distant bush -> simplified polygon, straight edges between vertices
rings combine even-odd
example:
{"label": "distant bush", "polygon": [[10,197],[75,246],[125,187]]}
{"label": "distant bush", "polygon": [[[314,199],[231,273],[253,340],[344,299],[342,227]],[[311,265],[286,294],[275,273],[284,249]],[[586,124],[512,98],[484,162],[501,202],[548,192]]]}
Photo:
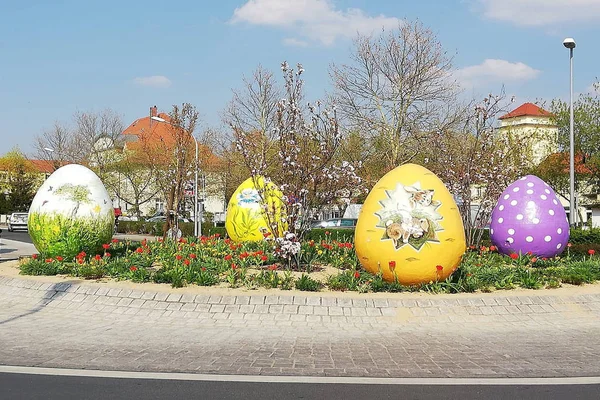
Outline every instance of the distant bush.
{"label": "distant bush", "polygon": [[326,239],[326,238],[335,240],[341,242],[354,242],[354,229],[324,228],[319,228],[317,229],[312,229],[306,232],[303,236],[304,240],[313,240],[317,242],[321,241]]}
{"label": "distant bush", "polygon": [[[118,233],[129,234],[137,234],[157,236],[162,236],[164,223],[160,222],[132,221],[120,221],[118,224]],[[222,237],[226,237],[226,229],[223,227],[205,226],[201,226],[202,235],[206,236],[210,236],[218,233]],[[183,237],[194,236],[194,222],[179,222],[179,228],[182,232]]]}
{"label": "distant bush", "polygon": [[584,230],[577,228],[570,230],[570,242],[575,245],[576,244],[600,244],[600,228],[593,228]]}

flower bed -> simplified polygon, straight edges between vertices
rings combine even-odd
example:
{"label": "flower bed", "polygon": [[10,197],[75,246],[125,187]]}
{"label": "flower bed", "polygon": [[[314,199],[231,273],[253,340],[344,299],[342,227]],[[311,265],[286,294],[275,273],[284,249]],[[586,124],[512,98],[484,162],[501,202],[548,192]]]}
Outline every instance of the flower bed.
{"label": "flower bed", "polygon": [[[513,254],[509,257],[499,254],[493,246],[468,249],[459,267],[447,280],[430,282],[421,286],[409,287],[383,280],[380,274],[371,274],[361,269],[351,242],[342,240],[343,236],[328,232],[321,241],[305,240],[300,243],[300,252],[295,260],[281,258],[274,241],[235,243],[216,234],[208,237],[182,239],[178,241],[150,241],[134,242],[114,240],[104,245],[101,254],[88,254],[81,252],[71,260],[61,257],[47,258],[40,254],[21,262],[21,274],[38,275],[69,275],[90,279],[109,278],[139,282],[168,283],[177,288],[187,285],[241,287],[249,289],[268,288],[293,289],[311,291],[323,290],[373,292],[424,291],[434,293],[450,293],[500,290],[518,288],[538,289],[559,287],[563,284],[583,284],[600,280],[600,258],[590,246],[584,254],[571,252],[576,246],[569,247],[562,257],[543,259],[530,255]],[[396,269],[396,262],[392,261],[385,268]]]}

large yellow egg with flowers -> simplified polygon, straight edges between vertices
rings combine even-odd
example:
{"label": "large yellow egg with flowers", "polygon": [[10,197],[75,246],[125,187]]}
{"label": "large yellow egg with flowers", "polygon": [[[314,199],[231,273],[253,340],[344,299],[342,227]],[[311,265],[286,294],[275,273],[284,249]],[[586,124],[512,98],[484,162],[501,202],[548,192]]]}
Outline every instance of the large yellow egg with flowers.
{"label": "large yellow egg with flowers", "polygon": [[249,178],[239,185],[229,201],[226,215],[225,226],[229,237],[236,242],[253,241],[259,241],[270,235],[277,237],[281,236],[288,226],[285,220],[285,210],[283,200],[283,193],[271,182],[266,182],[263,177]]}
{"label": "large yellow egg with flowers", "polygon": [[452,196],[443,183],[436,175],[424,167],[414,164],[405,164],[394,169],[382,177],[368,195],[360,212],[355,232],[355,245],[357,256],[364,269],[374,274],[381,272],[385,280],[392,282],[396,281],[404,285],[413,285],[444,280],[456,270],[466,249],[465,235],[461,217],[457,206]]}

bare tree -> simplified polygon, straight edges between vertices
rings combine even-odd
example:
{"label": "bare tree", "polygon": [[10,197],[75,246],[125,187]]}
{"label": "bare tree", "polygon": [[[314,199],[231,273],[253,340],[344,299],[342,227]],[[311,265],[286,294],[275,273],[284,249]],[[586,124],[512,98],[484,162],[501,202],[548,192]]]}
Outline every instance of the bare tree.
{"label": "bare tree", "polygon": [[277,102],[281,99],[282,92],[277,84],[272,72],[265,69],[259,65],[252,75],[251,79],[243,77],[243,84],[241,89],[236,89],[232,90],[233,96],[231,101],[223,112],[222,119],[229,126],[234,126],[246,132],[251,132],[255,131],[270,135],[275,125],[275,117],[277,110]]}
{"label": "bare tree", "polygon": [[124,125],[120,115],[110,109],[106,109],[98,113],[88,112],[76,112],[74,116],[75,126],[74,139],[78,152],[76,157],[80,162],[84,162],[93,167],[102,175],[106,172],[107,166],[119,160],[114,157],[118,154],[113,150],[117,148],[122,148],[122,133],[124,129]]}
{"label": "bare tree", "polygon": [[[275,132],[277,109],[277,105],[282,96],[282,91],[277,83],[273,73],[260,66],[253,73],[251,79],[244,77],[241,89],[234,89],[232,99],[222,114],[223,122],[234,131],[241,132],[251,138],[245,151],[252,154],[252,159],[256,161],[262,168],[276,164],[277,155],[276,148],[277,140]],[[223,149],[227,152],[230,141],[223,143]],[[238,157],[239,153],[235,152],[233,159]]]}
{"label": "bare tree", "polygon": [[421,143],[431,132],[445,129],[455,124],[459,116],[453,105],[459,90],[458,84],[450,79],[452,59],[443,49],[433,32],[417,21],[404,23],[396,30],[389,32],[383,31],[377,36],[358,35],[350,58],[354,61],[347,65],[332,65],[329,72],[335,89],[333,95],[342,120],[348,123],[350,129],[361,134],[369,143],[363,158],[383,160],[383,173],[413,159],[422,149]]}
{"label": "bare tree", "polygon": [[166,200],[167,211],[164,232],[165,239],[168,232],[176,227],[180,208],[184,201],[184,192],[186,185],[193,181],[193,168],[198,168],[194,161],[195,149],[193,137],[199,115],[195,107],[189,103],[184,103],[180,106],[174,105],[167,120],[160,123],[169,125],[166,136],[153,136],[156,132],[148,132],[140,138],[142,145],[143,152],[146,158],[146,165],[152,168],[157,178],[157,182]]}
{"label": "bare tree", "polygon": [[75,155],[74,136],[73,131],[63,124],[56,121],[52,129],[44,132],[35,138],[34,146],[36,158],[47,161],[53,166],[53,170],[57,169],[63,164],[67,162],[75,162]]}
{"label": "bare tree", "polygon": [[120,200],[130,204],[138,217],[141,217],[141,206],[154,199],[160,191],[160,187],[157,181],[157,177],[153,168],[149,168],[145,162],[145,158],[140,156],[138,152],[125,149],[119,153],[118,160],[108,165],[103,181],[107,188]]}
{"label": "bare tree", "polygon": [[109,108],[98,113],[90,112],[76,112],[73,117],[74,128],[70,128],[63,124],[56,122],[51,130],[45,132],[35,140],[36,155],[39,159],[46,160],[52,163],[55,169],[68,162],[86,164],[92,167],[102,176],[109,164],[116,162],[114,149],[122,147],[121,136],[124,126],[120,115]]}

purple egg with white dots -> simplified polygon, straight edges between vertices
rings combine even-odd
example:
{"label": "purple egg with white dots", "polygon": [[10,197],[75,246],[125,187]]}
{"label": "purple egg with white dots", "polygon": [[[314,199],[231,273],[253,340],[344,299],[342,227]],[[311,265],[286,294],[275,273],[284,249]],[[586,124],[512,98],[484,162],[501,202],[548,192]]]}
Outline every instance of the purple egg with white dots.
{"label": "purple egg with white dots", "polygon": [[514,182],[505,189],[492,212],[490,227],[490,239],[500,252],[508,255],[512,253],[522,254],[531,253],[539,257],[553,257],[563,252],[567,246],[569,239],[569,224],[565,211],[553,189],[541,179],[532,175],[527,175]]}

